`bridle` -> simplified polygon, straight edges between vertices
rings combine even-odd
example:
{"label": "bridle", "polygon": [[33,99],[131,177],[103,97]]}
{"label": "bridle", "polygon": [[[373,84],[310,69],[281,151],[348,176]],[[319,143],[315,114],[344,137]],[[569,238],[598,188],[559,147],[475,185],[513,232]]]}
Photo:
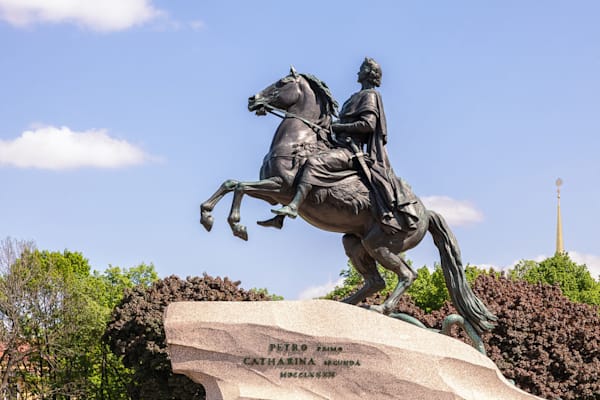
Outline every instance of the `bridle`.
{"label": "bridle", "polygon": [[264,107],[267,112],[278,117],[282,119],[289,118],[293,118],[298,120],[302,122],[311,128],[316,130],[325,132],[327,134],[332,134],[331,128],[327,129],[322,127],[315,123],[307,119],[289,111],[275,107],[265,101],[261,101],[260,105]]}

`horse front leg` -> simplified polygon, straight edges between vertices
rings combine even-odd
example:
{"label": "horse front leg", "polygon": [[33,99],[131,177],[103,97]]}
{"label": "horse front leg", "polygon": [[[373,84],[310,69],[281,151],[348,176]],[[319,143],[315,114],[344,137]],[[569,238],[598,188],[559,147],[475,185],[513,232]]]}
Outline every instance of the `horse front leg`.
{"label": "horse front leg", "polygon": [[234,195],[228,221],[234,235],[246,241],[248,240],[248,235],[246,226],[239,223],[241,219],[240,211],[242,199],[245,193],[253,197],[263,198],[271,193],[278,193],[282,187],[280,179],[276,178],[270,178],[254,182],[238,182],[234,191]]}
{"label": "horse front leg", "polygon": [[207,200],[201,204],[200,209],[201,217],[200,222],[206,230],[210,232],[214,223],[214,219],[212,215],[212,212],[217,203],[224,197],[224,195],[234,190],[240,182],[233,180],[227,180],[222,183],[218,190]]}

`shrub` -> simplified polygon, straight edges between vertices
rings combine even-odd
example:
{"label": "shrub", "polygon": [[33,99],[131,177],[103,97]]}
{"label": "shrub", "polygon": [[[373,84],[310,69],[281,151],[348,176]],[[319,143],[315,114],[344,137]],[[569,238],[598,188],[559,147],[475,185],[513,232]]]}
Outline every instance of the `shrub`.
{"label": "shrub", "polygon": [[167,352],[163,322],[163,314],[169,303],[176,301],[259,301],[272,300],[266,291],[254,290],[247,291],[238,287],[241,282],[233,282],[226,278],[213,278],[205,274],[203,277],[188,278],[183,280],[175,276],[171,276],[153,283],[148,289],[137,288],[127,291],[122,301],[115,309],[106,330],[104,338],[114,353],[123,357],[123,364],[134,371],[133,378],[127,385],[129,394],[132,399],[152,400],[157,399],[197,400],[206,398],[204,388],[183,375],[176,375],[172,373],[170,361]]}

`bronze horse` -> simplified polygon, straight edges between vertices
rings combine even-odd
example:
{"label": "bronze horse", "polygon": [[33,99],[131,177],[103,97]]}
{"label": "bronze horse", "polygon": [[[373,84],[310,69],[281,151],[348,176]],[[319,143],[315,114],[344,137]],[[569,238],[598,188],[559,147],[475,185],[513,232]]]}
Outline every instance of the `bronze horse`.
{"label": "bronze horse", "polygon": [[[328,188],[314,188],[299,210],[300,216],[315,227],[329,231],[343,233],[343,245],[347,255],[356,269],[364,278],[364,284],[357,292],[342,301],[352,304],[357,304],[386,286],[376,267],[377,263],[398,275],[398,284],[385,302],[369,308],[388,315],[395,307],[400,297],[416,278],[416,272],[402,259],[401,254],[419,244],[426,233],[430,232],[440,253],[443,272],[452,301],[460,314],[480,333],[493,327],[496,318],[474,294],[465,279],[459,248],[455,238],[442,216],[435,212],[426,209],[418,198],[414,207],[418,220],[416,229],[390,233],[383,230],[372,209],[372,199],[363,178],[357,173]],[[295,192],[294,184],[298,172],[307,156],[323,151],[333,146],[327,135],[337,105],[326,85],[316,77],[306,74],[299,74],[292,68],[289,74],[250,98],[248,108],[259,115],[265,115],[267,111],[279,110],[285,114],[274,135],[269,151],[265,157],[260,172],[260,180],[252,182],[225,181],[215,193],[201,205],[201,223],[210,232],[214,221],[211,213],[218,201],[226,194],[233,191],[234,196],[228,221],[235,236],[247,240],[246,226],[240,224],[240,206],[244,194],[267,201],[272,204],[289,204]],[[270,221],[272,226],[281,227],[284,219],[281,215]]]}

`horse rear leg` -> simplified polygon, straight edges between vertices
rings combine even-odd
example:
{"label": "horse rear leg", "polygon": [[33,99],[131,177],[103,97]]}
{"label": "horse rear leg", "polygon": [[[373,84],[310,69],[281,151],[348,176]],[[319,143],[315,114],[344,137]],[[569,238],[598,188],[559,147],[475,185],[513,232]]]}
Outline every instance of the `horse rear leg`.
{"label": "horse rear leg", "polygon": [[385,268],[395,273],[398,278],[398,283],[386,301],[381,305],[370,306],[370,309],[374,310],[386,315],[392,312],[396,306],[401,296],[405,291],[413,282],[417,276],[416,272],[412,269],[400,255],[393,252],[389,247],[389,237],[381,232],[376,234],[367,236],[363,242],[365,247],[371,256]]}
{"label": "horse rear leg", "polygon": [[281,183],[276,177],[253,182],[238,182],[235,188],[232,204],[228,218],[228,222],[234,235],[246,241],[248,240],[248,235],[246,226],[239,223],[241,219],[240,209],[244,193],[252,197],[265,198],[271,193],[278,193],[281,188]]}
{"label": "horse rear leg", "polygon": [[359,237],[351,234],[347,234],[343,236],[343,244],[347,255],[350,259],[354,267],[364,278],[364,285],[356,292],[350,296],[341,301],[351,304],[358,304],[366,298],[376,293],[385,287],[385,282],[379,273],[377,269],[375,261],[367,252],[363,246]]}
{"label": "horse rear leg", "polygon": [[212,212],[217,203],[228,193],[234,190],[239,182],[234,180],[227,180],[222,183],[218,190],[207,200],[201,204],[200,209],[201,217],[200,222],[206,230],[210,232],[214,223],[214,219],[212,215]]}

